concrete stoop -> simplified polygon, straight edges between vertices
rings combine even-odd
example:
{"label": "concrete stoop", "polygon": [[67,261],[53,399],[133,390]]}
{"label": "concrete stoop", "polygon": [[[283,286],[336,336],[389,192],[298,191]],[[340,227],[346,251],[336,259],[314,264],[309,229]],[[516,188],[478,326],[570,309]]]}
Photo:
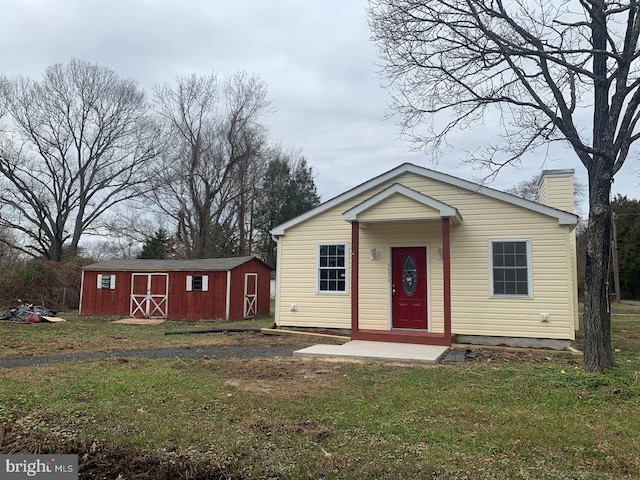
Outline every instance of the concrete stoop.
{"label": "concrete stoop", "polygon": [[368,360],[419,363],[438,363],[444,354],[448,351],[449,347],[443,346],[423,345],[400,343],[353,340],[341,345],[314,345],[294,352],[292,356],[308,358],[334,358]]}

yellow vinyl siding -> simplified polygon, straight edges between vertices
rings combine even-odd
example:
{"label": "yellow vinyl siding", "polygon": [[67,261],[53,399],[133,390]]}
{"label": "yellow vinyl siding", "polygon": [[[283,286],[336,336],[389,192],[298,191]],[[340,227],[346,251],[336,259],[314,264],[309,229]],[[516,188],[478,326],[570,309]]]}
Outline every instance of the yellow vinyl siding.
{"label": "yellow vinyl siding", "polygon": [[569,212],[574,212],[573,176],[574,175],[562,175],[558,176],[550,175],[542,178],[538,199],[539,203]]}
{"label": "yellow vinyl siding", "polygon": [[[341,216],[343,210],[341,206],[317,216],[289,230],[279,239],[278,258],[279,268],[277,272],[278,278],[279,301],[276,322],[279,326],[292,326],[334,328],[350,328],[350,300],[351,264],[350,258],[351,246],[351,225],[343,220]],[[347,246],[347,293],[317,293],[317,244],[337,244],[344,242]],[[292,311],[293,304],[297,305],[297,311]]]}
{"label": "yellow vinyl siding", "polygon": [[384,201],[375,205],[359,215],[358,218],[360,222],[365,222],[388,221],[392,219],[396,221],[426,219],[435,219],[439,220],[440,216],[438,211],[412,199],[396,193]]}
{"label": "yellow vinyl siding", "polygon": [[[348,258],[348,294],[316,293],[317,261],[317,244],[322,243],[347,243],[349,254],[351,250],[351,225],[342,218],[342,213],[394,183],[398,183],[458,209],[463,220],[460,225],[451,226],[451,267],[452,331],[459,334],[476,335],[574,339],[576,311],[575,281],[571,277],[575,271],[575,256],[568,226],[560,226],[557,219],[467,190],[410,173],[406,173],[365,193],[344,202],[286,230],[279,240],[277,325],[334,328],[351,328],[351,263]],[[409,220],[405,216],[416,215],[414,201],[400,196],[393,196],[359,215],[359,220],[373,222],[360,228],[359,328],[386,330],[390,329],[390,247],[395,246],[428,246],[428,295],[431,332],[443,332],[442,260],[438,259],[438,250],[442,248],[441,220]],[[530,242],[532,275],[531,298],[513,297],[490,297],[489,240],[526,239]],[[551,322],[540,322],[539,313],[550,313]],[[421,205],[422,216],[432,214],[432,209]],[[371,249],[375,245],[378,260],[371,260]],[[291,304],[298,304],[298,312],[291,311]]]}

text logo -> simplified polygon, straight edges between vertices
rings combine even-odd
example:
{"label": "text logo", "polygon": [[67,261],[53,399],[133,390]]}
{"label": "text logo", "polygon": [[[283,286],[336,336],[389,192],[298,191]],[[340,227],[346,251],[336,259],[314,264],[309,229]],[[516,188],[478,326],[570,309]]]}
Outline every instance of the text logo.
{"label": "text logo", "polygon": [[78,480],[78,455],[18,455],[0,455],[0,478],[3,480],[22,480],[26,479],[45,480]]}

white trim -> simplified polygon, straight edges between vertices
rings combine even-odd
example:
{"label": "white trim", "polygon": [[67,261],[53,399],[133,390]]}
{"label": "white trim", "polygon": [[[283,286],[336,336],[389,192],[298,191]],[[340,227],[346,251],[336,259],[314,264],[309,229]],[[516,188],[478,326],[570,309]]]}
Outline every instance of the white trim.
{"label": "white trim", "polygon": [[81,272],[81,286],[80,291],[79,308],[78,310],[81,315],[82,313],[82,302],[84,287],[85,276],[85,272],[83,269]]}
{"label": "white trim", "polygon": [[280,285],[280,277],[282,269],[281,266],[281,242],[279,237],[273,236],[276,243],[276,286],[274,308],[274,323],[276,326],[280,326],[279,320],[280,318],[279,312],[280,304],[280,293],[279,289]]}
{"label": "white trim", "polygon": [[272,229],[271,234],[275,236],[284,235],[287,229],[305,221],[344,202],[394,179],[406,173],[411,173],[483,195],[558,219],[559,224],[575,226],[579,218],[577,215],[534,202],[522,198],[449,175],[409,163],[405,163],[399,166],[323,203],[317,207]]}
{"label": "white trim", "polygon": [[459,225],[462,221],[462,217],[456,208],[407,187],[398,183],[394,184],[368,199],[343,213],[343,219],[350,222],[358,220],[358,215],[364,212],[370,208],[382,202],[393,195],[399,194],[438,211],[440,217],[450,218],[453,224]]}
{"label": "white trim", "polygon": [[[316,266],[315,270],[316,282],[316,294],[325,295],[349,295],[349,266],[353,252],[350,251],[349,244],[348,242],[325,241],[327,242],[318,242],[316,245]],[[345,291],[337,290],[320,290],[320,274],[319,276],[320,268],[319,262],[320,256],[320,246],[338,246],[340,245],[344,246],[345,266],[344,264],[345,276]],[[335,267],[339,269],[343,267]]]}
{"label": "white trim", "polygon": [[[168,318],[169,285],[169,273],[151,272],[147,273],[139,272],[132,272],[131,277],[130,314],[133,318],[138,311],[143,314],[144,318]],[[151,294],[152,278],[154,276],[158,277],[165,276],[165,290],[164,294]],[[146,288],[145,293],[134,293],[135,276],[146,277]],[[159,312],[162,315],[154,315]]]}
{"label": "white trim", "polygon": [[[97,289],[107,289],[113,290],[115,289],[116,281],[115,275],[116,274],[113,273],[109,274],[98,274],[97,277]],[[104,277],[109,277],[109,287],[105,288],[102,286],[102,282]]]}
{"label": "white trim", "polygon": [[[258,282],[258,274],[255,272],[246,272],[245,275],[244,289],[243,308],[243,318],[257,317]],[[254,277],[254,291],[253,295],[249,295],[248,292],[249,278]],[[251,315],[252,311],[254,313]]]}
{"label": "white trim", "polygon": [[[208,292],[208,275],[186,275],[186,291],[189,292],[193,291],[197,291]],[[201,289],[197,290],[193,289],[193,277],[201,277]]]}
{"label": "white trim", "polygon": [[230,314],[231,292],[231,270],[228,270],[227,273],[226,297],[226,306],[225,319],[228,321],[230,318]]}
{"label": "white trim", "polygon": [[430,333],[432,330],[432,318],[431,314],[432,307],[432,303],[431,286],[432,288],[431,275],[430,248],[428,244],[422,244],[409,243],[405,244],[390,244],[388,248],[388,327],[389,331],[393,330],[393,306],[391,292],[392,278],[393,274],[392,267],[392,250],[395,248],[425,248],[426,261],[427,299],[426,297],[427,307],[427,327],[426,332]]}
{"label": "white trim", "polygon": [[[488,255],[489,277],[489,294],[490,298],[533,298],[533,292],[531,248],[531,244],[530,239],[522,238],[496,238],[488,240]],[[528,293],[527,295],[517,294],[495,294],[493,286],[493,250],[492,246],[494,242],[524,242],[526,246],[527,262],[527,269]]]}

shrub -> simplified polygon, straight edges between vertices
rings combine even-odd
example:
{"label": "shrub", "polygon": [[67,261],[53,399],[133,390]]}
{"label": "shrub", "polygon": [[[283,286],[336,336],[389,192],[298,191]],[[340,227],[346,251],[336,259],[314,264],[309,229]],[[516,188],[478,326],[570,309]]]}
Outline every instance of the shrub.
{"label": "shrub", "polygon": [[55,310],[65,310],[78,308],[81,283],[81,267],[92,261],[84,258],[75,258],[65,262],[56,262],[42,259],[16,260],[4,262],[0,274],[0,308],[4,309],[12,307],[21,302],[37,304]]}

